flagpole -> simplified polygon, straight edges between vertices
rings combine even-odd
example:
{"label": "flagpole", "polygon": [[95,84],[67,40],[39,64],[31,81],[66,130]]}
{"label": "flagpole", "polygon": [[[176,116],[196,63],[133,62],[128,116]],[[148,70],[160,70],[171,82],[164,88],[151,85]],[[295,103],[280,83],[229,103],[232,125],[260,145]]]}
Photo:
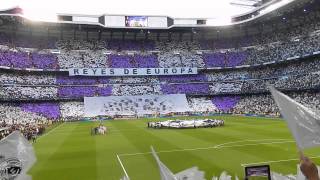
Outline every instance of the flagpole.
{"label": "flagpole", "polygon": [[155,159],[159,167],[160,172],[161,180],[177,180],[176,176],[162,163],[157,155],[156,151],[154,150],[153,146],[149,147],[151,148],[151,152]]}

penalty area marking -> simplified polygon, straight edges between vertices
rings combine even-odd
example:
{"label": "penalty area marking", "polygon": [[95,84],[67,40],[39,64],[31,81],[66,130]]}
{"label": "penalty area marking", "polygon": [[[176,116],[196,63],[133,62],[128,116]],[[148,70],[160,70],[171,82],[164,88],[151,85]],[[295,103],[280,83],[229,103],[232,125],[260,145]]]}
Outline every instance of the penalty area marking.
{"label": "penalty area marking", "polygon": [[[301,159],[295,158],[293,159],[287,159],[281,160],[267,161],[261,162],[249,163],[241,164],[242,167],[254,165],[268,164],[275,163],[284,162],[293,161],[297,161]],[[308,158],[313,159],[320,158],[320,156],[313,156]]]}
{"label": "penalty area marking", "polygon": [[[157,153],[170,153],[175,152],[192,151],[200,150],[215,149],[230,148],[235,147],[239,147],[252,146],[261,145],[278,144],[287,143],[291,143],[295,142],[294,140],[284,139],[262,139],[258,140],[248,140],[236,141],[219,144],[214,146],[199,148],[178,149],[171,150],[157,151]],[[140,155],[151,154],[151,152],[143,152],[139,153],[131,153],[119,154],[119,156],[133,156]],[[243,144],[233,145],[227,145],[229,144],[240,143],[242,142],[258,142],[258,143]],[[259,142],[260,141],[270,141],[268,140],[278,141],[280,142]]]}
{"label": "penalty area marking", "polygon": [[129,179],[130,179],[124,166],[118,154],[117,155],[116,154],[118,161],[120,164],[124,173],[125,173],[125,176]]}
{"label": "penalty area marking", "polygon": [[223,147],[227,147],[226,145],[238,143],[247,142],[251,142],[266,141],[286,141],[291,139],[260,139],[258,140],[247,140],[233,141],[220,144],[215,146],[216,148]]}

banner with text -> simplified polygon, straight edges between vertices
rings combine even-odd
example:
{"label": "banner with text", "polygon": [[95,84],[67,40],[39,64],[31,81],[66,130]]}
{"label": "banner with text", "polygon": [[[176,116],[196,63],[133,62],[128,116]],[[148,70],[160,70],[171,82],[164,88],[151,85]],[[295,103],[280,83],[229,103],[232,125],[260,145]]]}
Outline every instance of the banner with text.
{"label": "banner with text", "polygon": [[69,73],[69,76],[146,76],[151,75],[149,76],[158,75],[183,75],[196,74],[198,73],[197,68],[193,67],[175,67],[171,68],[70,68],[68,69]]}
{"label": "banner with text", "polygon": [[164,114],[175,112],[185,112],[190,110],[185,94],[173,94],[169,95],[154,95],[132,96],[119,96],[97,97],[84,97],[85,117],[92,117],[102,115],[114,116],[115,115],[134,115],[155,114],[159,113]]}

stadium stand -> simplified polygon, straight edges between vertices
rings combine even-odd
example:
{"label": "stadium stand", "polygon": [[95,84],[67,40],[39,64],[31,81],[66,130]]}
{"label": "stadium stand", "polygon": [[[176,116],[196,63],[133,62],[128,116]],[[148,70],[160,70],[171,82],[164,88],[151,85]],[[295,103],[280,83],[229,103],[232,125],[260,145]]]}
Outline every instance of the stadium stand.
{"label": "stadium stand", "polygon": [[[89,137],[91,127],[91,135],[97,123],[87,126],[83,123],[66,123],[56,131],[62,140],[55,142],[54,138],[46,143],[45,151],[37,151],[39,162],[31,172],[39,179],[46,173],[58,174],[66,170],[81,178],[102,178],[106,174],[115,179],[121,174],[116,170],[110,174],[103,166],[114,167],[105,163],[116,155],[121,167],[127,175],[124,165],[130,167],[133,163],[123,156],[151,155],[144,147],[153,143],[159,153],[166,153],[162,158],[168,160],[171,152],[190,159],[196,164],[205,160],[205,164],[198,166],[205,171],[209,170],[206,164],[216,167],[216,171],[222,171],[225,166],[221,162],[229,156],[240,154],[234,163],[242,169],[250,165],[279,163],[273,167],[286,167],[299,161],[291,157],[290,153],[296,153],[295,144],[287,132],[271,127],[282,126],[279,121],[269,121],[269,117],[281,117],[280,111],[269,91],[270,84],[298,102],[312,109],[320,109],[320,3],[315,0],[310,0],[309,8],[303,9],[302,4],[289,6],[267,16],[262,16],[253,21],[226,27],[211,26],[206,29],[206,21],[187,28],[183,26],[170,26],[172,17],[168,17],[167,29],[131,27],[119,28],[108,28],[106,14],[99,17],[84,18],[75,16],[72,20],[81,19],[95,22],[44,23],[31,25],[24,18],[0,14],[0,128],[5,127],[0,134],[0,140],[16,130],[20,130],[29,140],[45,132],[47,125],[64,121],[97,121],[101,127],[104,119],[146,118],[141,122],[151,127],[170,128],[159,133],[141,128],[140,124],[127,121],[107,121],[108,130],[123,139],[119,141],[112,136],[106,136],[108,140]],[[187,75],[171,75],[75,76],[67,74],[71,68],[172,68],[191,67],[197,70],[197,74]],[[224,125],[224,120],[210,119],[216,115],[226,120],[226,126],[217,130],[209,129],[179,133],[172,128],[197,128],[196,123],[200,121],[212,121],[211,128]],[[88,99],[92,100],[92,111],[98,109],[94,105],[111,96],[110,101],[105,101],[92,118],[88,113]],[[223,149],[226,153],[207,160],[205,150],[215,152]],[[138,168],[127,172],[132,173],[136,172],[140,178],[154,173],[146,172],[138,174]],[[168,122],[163,121],[149,122],[151,118],[169,118]],[[224,171],[219,179],[232,179]],[[260,157],[264,150],[270,152],[265,159]],[[185,105],[182,111],[174,111],[181,105]],[[244,129],[240,127],[241,123],[250,125]],[[74,161],[64,166],[60,162]],[[291,175],[284,179],[299,179]],[[36,166],[44,166],[43,173]],[[246,116],[268,117],[257,119]],[[164,95],[173,95],[163,101]],[[78,173],[82,168],[86,169],[83,174]],[[72,130],[68,124],[76,124]],[[176,163],[185,162],[184,157]],[[174,106],[172,102],[183,102]],[[71,133],[60,132],[66,129]],[[149,162],[147,158],[141,165]],[[259,12],[251,17],[260,16]],[[174,171],[182,168],[175,166]],[[284,171],[295,170],[291,167]],[[88,98],[101,96],[106,98]],[[82,159],[84,153],[89,156]],[[51,161],[57,162],[51,167]],[[80,157],[75,162],[73,157]],[[226,131],[233,126],[237,128]],[[311,159],[319,157],[310,155]],[[268,123],[260,123],[266,119]],[[59,20],[64,18],[59,14]],[[237,170],[233,165],[231,170]],[[152,24],[152,17],[148,23]],[[178,100],[177,96],[184,96]],[[125,128],[121,129],[121,122]],[[250,134],[254,130],[259,132]],[[253,149],[256,144],[258,149]],[[37,144],[35,148],[41,147]]]}
{"label": "stadium stand", "polygon": [[[182,93],[187,95],[191,109],[195,112],[204,112],[208,111],[217,113],[258,114],[278,115],[278,110],[267,93],[267,84],[273,84],[279,89],[287,91],[299,101],[304,103],[309,101],[316,104],[318,95],[320,64],[318,53],[320,49],[320,29],[319,12],[312,11],[298,19],[287,17],[288,23],[297,22],[294,27],[272,33],[265,32],[249,36],[244,36],[211,40],[207,39],[183,40],[153,40],[111,39],[87,40],[47,38],[33,38],[30,44],[30,37],[12,37],[4,32],[0,32],[0,65],[3,70],[0,74],[0,101],[9,101],[4,107],[9,107],[49,119],[66,118],[70,116],[83,117],[83,97],[88,96],[111,96],[169,94]],[[110,77],[71,77],[64,71],[68,68],[77,68],[85,68],[119,68],[198,67],[199,73],[195,75],[181,76]],[[53,106],[58,107],[59,115],[42,109]],[[25,111],[19,106],[12,105],[11,101],[18,101],[17,104],[35,102],[23,106]],[[50,53],[54,50],[60,53]],[[42,99],[46,101],[43,105]],[[246,67],[250,65],[256,66]]]}

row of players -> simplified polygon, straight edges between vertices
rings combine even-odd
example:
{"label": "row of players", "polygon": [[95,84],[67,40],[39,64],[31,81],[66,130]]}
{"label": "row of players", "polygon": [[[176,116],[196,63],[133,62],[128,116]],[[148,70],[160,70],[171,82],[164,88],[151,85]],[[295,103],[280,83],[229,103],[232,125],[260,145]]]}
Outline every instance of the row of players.
{"label": "row of players", "polygon": [[176,129],[183,128],[206,128],[210,127],[211,128],[215,127],[224,126],[224,122],[223,120],[211,119],[205,119],[183,120],[175,119],[177,120],[172,120],[153,122],[148,122],[147,124],[148,128],[178,128]]}

